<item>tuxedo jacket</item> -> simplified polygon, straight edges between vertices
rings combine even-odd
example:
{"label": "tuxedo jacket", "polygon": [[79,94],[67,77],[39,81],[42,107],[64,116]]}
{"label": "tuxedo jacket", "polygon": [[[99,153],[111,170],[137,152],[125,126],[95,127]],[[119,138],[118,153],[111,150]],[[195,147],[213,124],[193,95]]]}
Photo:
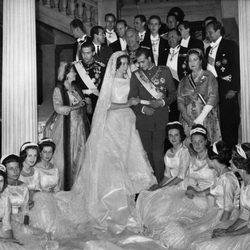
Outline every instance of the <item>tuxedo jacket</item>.
{"label": "tuxedo jacket", "polygon": [[197,39],[192,37],[191,36],[189,41],[187,50],[191,49],[192,48],[197,48],[201,50],[202,50],[203,54],[204,52],[204,46],[203,41]]}
{"label": "tuxedo jacket", "polygon": [[[159,49],[158,66],[163,65],[165,66],[166,64],[166,51],[169,46],[168,45],[167,41],[161,37],[160,36]],[[150,33],[146,33],[146,34],[143,41],[140,44],[141,47],[144,48],[149,49],[150,51],[150,55],[153,63],[155,63],[154,60],[153,54],[151,41],[150,37]]]}
{"label": "tuxedo jacket", "polygon": [[[218,82],[219,90],[220,97],[223,97],[230,90],[240,91],[240,80],[239,57],[239,49],[237,45],[234,41],[222,38],[222,39],[218,47],[215,59],[214,64],[215,69],[218,76],[217,78]],[[207,58],[208,58],[211,47],[209,46],[206,51],[206,54]]]}
{"label": "tuxedo jacket", "polygon": [[[146,115],[142,113],[143,104],[139,104],[135,106],[131,106],[137,118],[136,121],[136,128],[140,130],[152,131],[165,129],[168,122],[169,112],[169,108],[168,106],[176,100],[176,90],[172,76],[170,71],[168,67],[164,66],[153,66],[153,68],[149,70],[143,72],[153,84],[157,87],[159,91],[163,93],[165,97],[163,99],[166,104],[162,107],[157,108],[152,116]],[[138,79],[135,73],[140,71],[140,69],[132,73],[130,84],[130,90],[128,98],[134,97],[138,97],[142,100],[155,100],[155,98],[149,93]]]}
{"label": "tuxedo jacket", "polygon": [[120,39],[118,38],[119,39],[109,45],[110,48],[112,49],[113,53],[119,51],[123,50],[121,48],[121,46]]}
{"label": "tuxedo jacket", "polygon": [[[179,55],[178,53],[177,69],[177,73],[180,81],[184,76],[186,76],[188,73],[188,67],[186,59],[188,48],[187,48],[180,46]],[[168,56],[170,52],[170,48],[168,48],[165,53],[166,55],[166,65],[167,63]]]}
{"label": "tuxedo jacket", "polygon": [[102,44],[100,48],[100,50],[99,55],[95,54],[94,56],[95,60],[96,60],[103,63],[106,66],[108,62],[110,57],[111,57],[112,53],[113,53],[112,48],[111,48],[106,45],[104,45]]}

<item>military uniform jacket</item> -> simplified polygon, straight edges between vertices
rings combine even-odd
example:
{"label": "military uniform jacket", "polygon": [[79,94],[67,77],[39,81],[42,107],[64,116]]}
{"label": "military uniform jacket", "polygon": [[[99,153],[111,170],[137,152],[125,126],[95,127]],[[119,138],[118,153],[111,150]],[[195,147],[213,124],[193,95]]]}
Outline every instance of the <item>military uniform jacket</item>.
{"label": "military uniform jacket", "polygon": [[[220,96],[225,96],[225,94],[230,90],[240,91],[240,81],[239,58],[239,50],[237,44],[233,41],[222,38],[221,42],[219,44],[216,55],[214,63],[214,66],[218,76],[217,78],[219,85],[219,92]],[[206,51],[207,58],[208,58],[211,47],[209,46]]]}
{"label": "military uniform jacket", "polygon": [[[157,91],[161,92],[163,95],[163,99],[166,104],[162,107],[157,108],[152,116],[149,116],[142,113],[142,107],[145,105],[139,104],[135,106],[131,106],[137,118],[136,121],[136,125],[137,129],[150,131],[166,129],[165,128],[168,122],[169,105],[176,100],[176,91],[173,79],[170,71],[168,67],[164,66],[153,66],[153,68],[149,70],[143,72],[148,78],[156,87]],[[138,97],[142,100],[148,100],[150,101],[155,99],[145,88],[141,83],[137,77],[136,72],[140,73],[140,69],[132,73],[130,84],[130,89],[129,98],[134,97]]]}

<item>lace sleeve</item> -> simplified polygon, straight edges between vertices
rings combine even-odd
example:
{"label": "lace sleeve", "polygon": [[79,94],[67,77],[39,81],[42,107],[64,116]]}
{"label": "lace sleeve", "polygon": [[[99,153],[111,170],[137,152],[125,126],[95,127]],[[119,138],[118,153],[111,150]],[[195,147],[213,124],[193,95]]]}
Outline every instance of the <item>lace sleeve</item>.
{"label": "lace sleeve", "polygon": [[186,147],[183,151],[182,149],[181,155],[180,153],[179,171],[177,175],[179,178],[184,179],[186,177],[190,163],[190,156],[189,152],[187,148]]}
{"label": "lace sleeve", "polygon": [[53,97],[53,103],[54,109],[58,114],[65,115],[69,115],[70,111],[70,107],[63,104],[62,98],[61,96],[60,89],[56,87],[54,90]]}

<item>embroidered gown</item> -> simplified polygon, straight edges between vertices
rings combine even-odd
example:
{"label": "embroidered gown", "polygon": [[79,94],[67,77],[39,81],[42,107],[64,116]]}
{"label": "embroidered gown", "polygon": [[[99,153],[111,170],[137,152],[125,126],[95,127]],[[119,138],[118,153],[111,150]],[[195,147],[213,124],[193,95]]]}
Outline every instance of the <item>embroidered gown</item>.
{"label": "embroidered gown", "polygon": [[[200,218],[206,211],[211,202],[210,200],[204,197],[196,197],[192,200],[186,197],[185,193],[187,186],[192,186],[200,190],[203,190],[209,187],[214,183],[215,175],[214,171],[209,168],[206,159],[207,155],[205,158],[200,160],[195,157],[191,157],[187,174],[182,182],[175,186],[167,186],[152,192],[146,191],[141,192],[136,203],[138,221],[139,221],[143,233],[159,240],[159,237],[164,230],[165,226],[171,221],[180,218]],[[182,153],[177,153],[179,156],[179,162],[174,156],[172,167],[175,163],[177,168],[185,168],[188,158],[189,153],[185,147],[181,148]],[[171,157],[166,162],[172,162]],[[178,171],[183,173],[184,171]],[[181,161],[182,165],[179,164]]]}
{"label": "embroidered gown", "polygon": [[[46,136],[51,137],[56,145],[56,149],[52,160],[54,164],[59,170],[59,177],[60,181],[59,183],[60,189],[65,189],[65,185],[68,190],[72,186],[77,176],[84,158],[84,153],[86,140],[89,133],[89,125],[86,113],[85,107],[76,110],[70,111],[70,106],[77,104],[82,100],[82,98],[77,91],[67,91],[69,101],[69,105],[64,104],[62,96],[61,91],[58,87],[55,87],[53,95],[53,103],[55,111],[57,115],[52,120],[48,126],[46,130]],[[65,132],[64,129],[65,129],[64,116],[68,116],[70,127]],[[70,156],[70,161],[69,165],[65,166],[65,157],[67,157]],[[68,136],[67,140],[69,143],[64,146],[65,136]],[[65,175],[67,175],[67,185],[65,182]]]}
{"label": "embroidered gown", "polygon": [[[207,128],[208,132],[208,140],[213,143],[213,142],[221,140],[221,134],[218,116],[218,109],[217,107],[219,99],[218,92],[218,84],[216,79],[211,72],[204,70],[202,74],[199,77],[196,82],[196,89],[194,90],[190,84],[188,77],[187,75],[181,80],[178,88],[177,97],[178,105],[183,105],[185,108],[188,116],[193,120],[197,118],[203,110],[204,104],[198,96],[199,92],[205,100],[207,105],[212,105],[213,109],[209,113],[202,124]],[[189,127],[187,123],[181,113],[180,120],[183,125],[186,134],[189,138],[191,127]]]}

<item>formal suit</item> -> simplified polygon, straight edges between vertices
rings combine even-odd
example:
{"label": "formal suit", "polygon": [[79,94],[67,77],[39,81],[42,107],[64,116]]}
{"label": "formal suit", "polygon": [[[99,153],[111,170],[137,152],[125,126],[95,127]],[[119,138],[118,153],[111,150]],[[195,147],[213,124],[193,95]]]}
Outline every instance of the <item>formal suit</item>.
{"label": "formal suit", "polygon": [[150,116],[143,113],[143,105],[139,104],[135,106],[131,106],[136,116],[136,128],[138,129],[144,148],[148,155],[149,160],[154,170],[155,175],[159,183],[164,176],[164,172],[165,168],[163,159],[164,157],[164,143],[166,134],[165,129],[168,122],[168,114],[169,106],[176,98],[176,91],[171,73],[169,69],[165,66],[158,66],[158,67],[154,65],[152,69],[144,71],[140,69],[132,73],[130,84],[130,89],[129,98],[134,97],[138,97],[143,100],[147,100],[150,101],[155,99],[146,89],[142,84],[138,78],[136,74],[140,74],[140,72],[146,75],[151,82],[156,86],[157,90],[163,93],[164,106],[155,109],[154,114]]}
{"label": "formal suit", "polygon": [[101,45],[100,48],[99,53],[96,53],[94,56],[95,60],[96,60],[103,63],[106,66],[108,62],[110,57],[112,54],[113,53],[112,48],[111,48],[106,45]]}
{"label": "formal suit", "polygon": [[192,48],[197,48],[201,50],[202,50],[203,54],[204,52],[204,45],[202,41],[192,37],[190,37],[187,49],[187,51]]}
{"label": "formal suit", "polygon": [[219,95],[220,121],[222,137],[223,141],[227,142],[230,147],[238,143],[238,131],[240,120],[239,106],[237,93],[232,99],[227,99],[226,96],[229,90],[240,91],[240,81],[239,58],[239,51],[238,47],[234,41],[228,40],[222,38],[219,44],[214,61],[211,61],[210,51],[212,47],[208,47],[206,53],[209,62],[213,64],[217,74],[217,78],[219,89]]}
{"label": "formal suit", "polygon": [[[158,53],[158,60],[157,65],[166,65],[166,51],[169,46],[168,45],[167,41],[160,37]],[[152,49],[152,45],[150,37],[150,33],[146,33],[144,40],[140,44],[141,47],[144,48],[149,49],[150,51],[150,55],[153,63],[155,63]]]}
{"label": "formal suit", "polygon": [[120,39],[117,40],[109,45],[110,48],[112,49],[113,53],[119,51],[123,50],[122,49],[120,41]]}
{"label": "formal suit", "polygon": [[[179,52],[180,53],[176,54],[177,60],[177,76],[178,78],[176,79],[173,74],[172,74],[174,78],[174,81],[176,89],[178,89],[179,81],[188,73],[186,59],[187,52],[187,48],[180,46],[179,48]],[[177,104],[177,100],[170,105],[170,109],[169,120],[170,122],[179,120],[179,112]],[[166,65],[168,62],[168,57],[171,56],[170,48],[168,48],[165,53],[166,53],[166,56],[167,60]],[[171,68],[170,70],[172,70]]]}

